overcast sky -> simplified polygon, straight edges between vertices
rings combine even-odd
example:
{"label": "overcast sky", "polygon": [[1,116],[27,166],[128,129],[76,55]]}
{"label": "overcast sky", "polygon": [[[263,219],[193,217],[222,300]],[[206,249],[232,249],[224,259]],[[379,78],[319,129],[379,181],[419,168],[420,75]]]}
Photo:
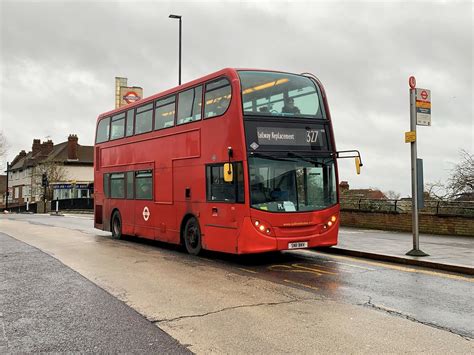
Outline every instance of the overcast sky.
{"label": "overcast sky", "polygon": [[31,150],[32,140],[51,138],[56,144],[65,141],[70,133],[78,134],[80,144],[92,145],[96,116],[114,107],[114,76],[128,77],[130,85],[142,86],[146,97],[177,85],[178,21],[167,18],[170,13],[183,15],[183,83],[226,67],[247,67],[279,70],[297,73],[312,72],[321,80],[327,92],[338,149],[360,149],[364,164],[361,176],[356,176],[353,160],[340,160],[340,180],[348,180],[351,188],[371,187],[399,192],[404,196],[410,194],[410,146],[404,142],[404,132],[409,130],[408,76],[415,74],[418,86],[432,90],[432,127],[418,127],[418,156],[424,159],[425,182],[445,181],[454,164],[459,161],[459,149],[474,151],[473,94],[473,1],[339,2],[234,2],[84,1],[0,1],[1,67],[0,98],[0,130],[6,135],[9,147],[7,159],[11,161],[21,149]]}

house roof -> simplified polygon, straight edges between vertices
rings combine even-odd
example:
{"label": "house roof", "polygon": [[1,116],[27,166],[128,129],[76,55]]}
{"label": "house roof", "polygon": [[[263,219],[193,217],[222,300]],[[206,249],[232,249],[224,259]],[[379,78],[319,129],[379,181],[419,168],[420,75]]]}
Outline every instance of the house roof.
{"label": "house roof", "polygon": [[13,164],[8,170],[11,171],[21,170],[38,165],[38,163],[45,162],[60,162],[65,164],[88,165],[93,165],[93,146],[84,146],[77,144],[77,152],[78,160],[72,160],[68,159],[68,141],[53,145],[52,151],[47,155],[36,154],[34,157],[31,151],[26,154],[26,156],[18,159],[19,155],[14,159]]}
{"label": "house roof", "polygon": [[68,143],[67,141],[53,146],[53,150],[48,156],[45,160],[45,162],[62,162],[68,164],[84,164],[89,165],[93,164],[93,146],[84,146],[77,144],[77,152],[78,160],[72,160],[68,159]]}

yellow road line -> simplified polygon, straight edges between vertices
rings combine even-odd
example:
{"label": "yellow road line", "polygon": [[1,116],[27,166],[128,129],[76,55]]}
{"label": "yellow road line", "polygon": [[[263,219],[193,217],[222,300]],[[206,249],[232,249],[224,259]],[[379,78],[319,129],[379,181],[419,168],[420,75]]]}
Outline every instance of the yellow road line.
{"label": "yellow road line", "polygon": [[319,290],[318,288],[305,284],[289,280],[286,280],[285,278],[284,282],[285,282],[296,285],[315,290]]}
{"label": "yellow road line", "polygon": [[238,269],[249,273],[255,274],[259,273],[258,272],[251,270],[243,268],[236,268]]}
{"label": "yellow road line", "polygon": [[465,277],[463,276],[444,273],[439,272],[420,269],[416,269],[408,267],[402,266],[393,265],[386,263],[362,260],[353,257],[347,256],[342,256],[330,254],[329,257],[344,260],[349,260],[364,264],[376,266],[383,267],[399,271],[414,273],[419,273],[446,278],[465,281],[470,282],[474,282],[474,278]]}

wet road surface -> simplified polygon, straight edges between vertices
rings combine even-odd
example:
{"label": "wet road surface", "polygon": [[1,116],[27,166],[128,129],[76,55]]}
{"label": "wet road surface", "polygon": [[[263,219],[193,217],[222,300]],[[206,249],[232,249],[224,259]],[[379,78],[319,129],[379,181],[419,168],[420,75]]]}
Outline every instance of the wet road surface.
{"label": "wet road surface", "polygon": [[[252,277],[263,279],[312,292],[324,298],[337,300],[382,312],[453,333],[468,339],[474,339],[473,278],[468,276],[447,273],[425,269],[372,261],[343,256],[328,255],[317,251],[306,250],[259,255],[253,255],[241,257],[216,253],[205,253],[203,257],[198,259],[201,264],[210,263]],[[92,229],[92,220],[88,218],[28,216],[17,215],[9,218],[20,219],[28,219],[31,223],[56,226],[83,231],[108,238],[108,234]],[[169,254],[177,255],[185,261],[189,259],[197,260],[181,252],[174,246],[133,238],[126,242],[148,248],[158,248]]]}

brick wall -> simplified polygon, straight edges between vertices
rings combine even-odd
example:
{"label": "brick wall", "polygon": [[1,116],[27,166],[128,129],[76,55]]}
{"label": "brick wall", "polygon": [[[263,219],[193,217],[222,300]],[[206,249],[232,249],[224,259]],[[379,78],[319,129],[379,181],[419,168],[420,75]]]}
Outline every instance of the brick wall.
{"label": "brick wall", "polygon": [[[391,213],[341,210],[341,226],[375,229],[412,232],[412,215],[405,213]],[[419,214],[419,229],[420,233],[448,235],[470,236],[474,236],[474,218],[470,217]]]}

